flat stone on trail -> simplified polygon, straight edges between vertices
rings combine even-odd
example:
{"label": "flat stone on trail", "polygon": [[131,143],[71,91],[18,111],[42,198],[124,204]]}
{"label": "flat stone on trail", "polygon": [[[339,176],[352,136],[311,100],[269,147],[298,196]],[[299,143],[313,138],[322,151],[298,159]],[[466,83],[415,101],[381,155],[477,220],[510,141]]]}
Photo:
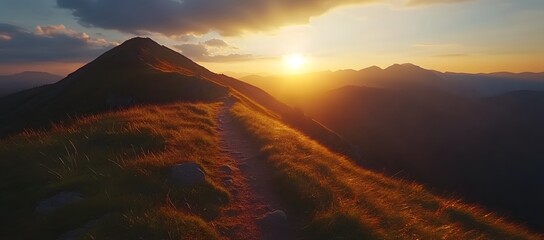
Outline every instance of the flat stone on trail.
{"label": "flat stone on trail", "polygon": [[205,174],[199,165],[193,162],[188,162],[184,163],[178,164],[170,168],[170,176],[176,183],[184,185],[192,185],[202,183],[205,181]]}
{"label": "flat stone on trail", "polygon": [[61,192],[53,196],[43,200],[39,202],[35,210],[36,212],[41,213],[49,213],[54,211],[65,206],[66,205],[74,203],[83,200],[80,193],[76,191],[74,192]]}
{"label": "flat stone on trail", "polygon": [[232,167],[228,165],[224,165],[220,167],[220,171],[225,174],[230,175],[233,173],[233,167]]}
{"label": "flat stone on trail", "polygon": [[223,179],[222,182],[224,186],[229,187],[233,185],[233,180],[231,179]]}

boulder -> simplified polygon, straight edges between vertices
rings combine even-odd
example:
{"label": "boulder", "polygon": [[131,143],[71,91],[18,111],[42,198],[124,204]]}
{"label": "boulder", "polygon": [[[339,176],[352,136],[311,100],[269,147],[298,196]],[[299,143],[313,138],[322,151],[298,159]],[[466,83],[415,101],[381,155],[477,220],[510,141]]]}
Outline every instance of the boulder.
{"label": "boulder", "polygon": [[54,211],[67,205],[83,200],[80,193],[76,191],[77,192],[61,192],[49,198],[43,200],[39,202],[35,210],[39,213],[49,213]]}
{"label": "boulder", "polygon": [[193,162],[187,162],[185,163],[177,164],[170,169],[170,176],[176,183],[184,185],[193,185],[205,182],[205,174],[199,165]]}

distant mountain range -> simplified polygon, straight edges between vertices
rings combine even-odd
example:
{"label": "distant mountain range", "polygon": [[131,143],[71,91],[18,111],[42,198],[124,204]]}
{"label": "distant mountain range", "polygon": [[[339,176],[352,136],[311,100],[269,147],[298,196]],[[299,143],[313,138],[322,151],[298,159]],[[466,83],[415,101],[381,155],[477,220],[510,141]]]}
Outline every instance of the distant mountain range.
{"label": "distant mountain range", "polygon": [[23,72],[19,73],[10,75],[0,75],[0,97],[1,97],[31,88],[54,83],[64,78],[61,76],[43,72]]}
{"label": "distant mountain range", "polygon": [[428,70],[412,64],[396,64],[384,69],[375,66],[359,70],[348,70],[316,72],[296,75],[282,75],[265,77],[256,75],[249,75],[240,79],[264,89],[279,98],[295,105],[301,98],[346,86],[361,86],[404,91],[408,90],[413,91],[426,90],[441,91],[455,95],[472,98],[487,97],[497,95],[511,91],[524,90],[531,90],[544,91],[544,73],[502,73],[480,74],[452,73],[448,72],[444,73],[432,70]]}

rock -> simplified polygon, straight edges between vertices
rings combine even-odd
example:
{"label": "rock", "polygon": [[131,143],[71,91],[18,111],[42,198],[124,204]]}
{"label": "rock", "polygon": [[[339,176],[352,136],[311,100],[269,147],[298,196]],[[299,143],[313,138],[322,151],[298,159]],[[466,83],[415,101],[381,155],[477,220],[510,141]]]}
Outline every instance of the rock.
{"label": "rock", "polygon": [[228,165],[224,165],[220,167],[220,171],[225,174],[230,175],[233,173],[233,168],[230,166]]}
{"label": "rock", "polygon": [[280,231],[287,228],[287,216],[285,212],[280,210],[276,210],[271,212],[270,212],[259,218],[257,220],[258,225],[266,232],[269,231],[271,232]]}
{"label": "rock", "polygon": [[83,200],[80,193],[78,192],[61,192],[51,197],[46,199],[39,202],[38,205],[35,210],[39,213],[49,213],[54,211],[67,205]]}
{"label": "rock", "polygon": [[201,183],[205,182],[205,174],[199,165],[193,162],[187,162],[185,163],[177,164],[170,169],[170,173],[171,177],[176,183],[184,185],[192,185]]}
{"label": "rock", "polygon": [[229,187],[233,185],[233,180],[231,179],[223,179],[222,182],[224,186]]}

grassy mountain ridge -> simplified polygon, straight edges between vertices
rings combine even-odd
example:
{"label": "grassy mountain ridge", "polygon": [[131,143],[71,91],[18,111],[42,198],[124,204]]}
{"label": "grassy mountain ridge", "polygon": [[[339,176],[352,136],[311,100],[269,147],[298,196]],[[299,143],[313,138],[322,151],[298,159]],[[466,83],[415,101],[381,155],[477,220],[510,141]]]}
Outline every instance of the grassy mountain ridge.
{"label": "grassy mountain ridge", "polygon": [[[27,132],[2,140],[0,146],[2,184],[0,188],[3,217],[0,235],[11,239],[34,238],[56,238],[83,226],[82,239],[101,239],[113,237],[128,239],[215,239],[226,235],[230,223],[214,221],[227,213],[222,210],[239,203],[230,201],[232,192],[226,191],[222,183],[221,167],[227,157],[218,148],[218,132],[216,114],[222,102],[196,104],[180,103],[157,106],[145,106],[82,118],[69,125],[57,125],[54,129],[44,132]],[[238,123],[259,146],[275,182],[275,194],[286,206],[286,211],[294,221],[297,238],[308,239],[328,239],[338,237],[346,239],[410,239],[414,237],[456,239],[539,239],[540,237],[474,207],[432,195],[419,186],[391,179],[362,169],[282,123],[280,119],[261,113],[239,99],[231,110]],[[195,161],[206,171],[206,182],[195,186],[180,187],[168,179],[168,167],[184,161]],[[54,213],[41,214],[34,210],[39,201],[61,191],[79,191],[83,200],[63,207]]]}

